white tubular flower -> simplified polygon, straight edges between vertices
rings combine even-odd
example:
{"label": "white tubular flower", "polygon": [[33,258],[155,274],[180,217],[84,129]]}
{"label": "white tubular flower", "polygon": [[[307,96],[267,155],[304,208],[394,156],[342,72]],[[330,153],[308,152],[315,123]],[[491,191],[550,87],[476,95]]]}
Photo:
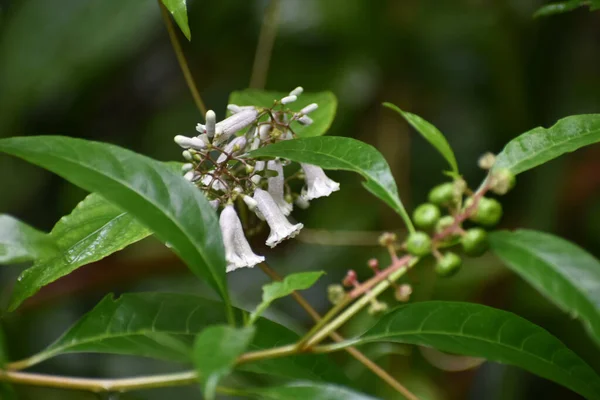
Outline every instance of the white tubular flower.
{"label": "white tubular flower", "polygon": [[230,272],[240,268],[251,268],[265,260],[264,256],[259,256],[254,254],[244,234],[242,225],[236,212],[233,205],[227,205],[223,210],[220,215],[219,221],[225,250],[225,254],[227,263],[226,272]]}
{"label": "white tubular flower", "polygon": [[312,103],[302,108],[304,109],[301,109],[300,113],[304,114],[308,114],[314,111],[318,108],[318,104],[316,103]]}
{"label": "white tubular flower", "polygon": [[332,180],[327,177],[322,168],[313,165],[301,163],[301,167],[304,170],[307,187],[306,193],[303,193],[303,197],[307,200],[315,199],[320,197],[329,196],[331,193],[339,190],[339,183]]}
{"label": "white tubular flower", "polygon": [[213,110],[208,110],[206,113],[205,118],[206,122],[205,129],[207,137],[210,138],[214,137],[215,133],[216,125],[216,115]]}
{"label": "white tubular flower", "polygon": [[191,148],[197,150],[202,150],[206,148],[206,143],[202,140],[196,137],[192,137],[192,138],[180,135],[176,135],[174,139],[175,143],[182,147],[182,148],[187,149]]}
{"label": "white tubular flower", "polygon": [[305,115],[298,119],[298,123],[299,122],[303,125],[311,125],[314,121],[309,117]]}
{"label": "white tubular flower", "polygon": [[218,207],[220,203],[220,201],[219,199],[215,199],[210,201],[209,200],[209,205],[214,209],[216,210]]}
{"label": "white tubular flower", "polygon": [[[256,172],[261,171],[265,169],[266,163],[265,161],[256,161],[256,163],[254,167],[254,172]],[[251,177],[251,181],[255,184],[258,185],[260,182],[262,178],[260,175],[256,174]]]}
{"label": "white tubular flower", "polygon": [[297,87],[288,94],[291,96],[298,96],[302,94],[304,89],[300,86]]}
{"label": "white tubular flower", "polygon": [[199,122],[196,126],[196,130],[200,133],[202,134],[206,132],[206,126],[200,123]]}
{"label": "white tubular flower", "polygon": [[282,241],[286,239],[295,237],[303,227],[303,224],[299,223],[295,225],[292,225],[283,214],[269,193],[261,189],[256,189],[253,196],[257,203],[258,210],[267,222],[271,230],[268,238],[266,244],[271,247],[274,247]]}
{"label": "white tubular flower", "polygon": [[240,130],[245,128],[255,122],[258,115],[258,112],[254,106],[250,109],[243,110],[235,114],[216,124],[215,140],[222,142],[228,139],[231,135]]}
{"label": "white tubular flower", "polygon": [[229,155],[236,155],[244,151],[247,141],[245,136],[241,136],[235,138],[224,147],[223,152],[217,159],[217,165],[226,161]]}
{"label": "white tubular flower", "polygon": [[[202,177],[201,182],[204,186],[208,187],[212,187],[212,189],[218,191],[225,191],[227,190],[227,186],[221,181],[215,178],[210,174],[207,174]],[[212,186],[211,185],[212,182]]]}
{"label": "white tubular flower", "polygon": [[268,178],[268,192],[276,203],[281,211],[286,216],[290,214],[293,209],[293,205],[287,202],[284,197],[284,176],[282,164],[279,160],[272,160],[267,162],[267,169],[277,172],[277,176]]}
{"label": "white tubular flower", "polygon": [[285,97],[284,97],[280,100],[281,104],[288,104],[296,101],[297,100],[297,96],[295,95],[290,95]]}

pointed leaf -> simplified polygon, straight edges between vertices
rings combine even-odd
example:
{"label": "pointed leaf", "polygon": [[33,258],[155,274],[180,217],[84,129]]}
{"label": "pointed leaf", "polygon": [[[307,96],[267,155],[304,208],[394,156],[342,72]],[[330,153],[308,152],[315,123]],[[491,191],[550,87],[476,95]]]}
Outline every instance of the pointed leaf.
{"label": "pointed leaf", "polygon": [[542,328],[522,318],[511,313],[477,304],[467,303],[431,301],[411,304],[394,309],[382,317],[376,324],[360,337],[346,342],[344,346],[373,342],[389,341],[428,346],[444,351],[518,366],[528,371],[561,384],[589,399],[600,399],[600,379],[593,369],[560,341]]}
{"label": "pointed leaf", "polygon": [[49,256],[58,252],[58,248],[52,239],[45,233],[41,232],[9,215],[0,214],[0,265],[19,263]]}
{"label": "pointed leaf", "polygon": [[230,307],[225,276],[225,261],[223,245],[215,212],[198,189],[162,163],[114,145],[65,137],[46,136],[42,137],[17,137],[0,140],[0,151],[17,156],[54,172],[73,183],[89,191],[97,192],[109,201],[130,214],[155,233],[158,238],[169,245],[186,263],[193,272],[206,280],[225,300],[226,306]]}
{"label": "pointed leaf", "polygon": [[442,133],[433,125],[417,115],[402,110],[394,104],[388,103],[387,102],[382,105],[397,112],[434,147],[438,150],[438,151],[446,160],[450,166],[451,170],[453,176],[459,176],[457,161],[451,147]]}
{"label": "pointed leaf", "polygon": [[255,327],[236,328],[229,326],[220,325],[218,326],[211,326],[200,332],[196,338],[194,346],[194,360],[206,399],[211,400],[215,399],[217,385],[220,380],[231,373],[238,357],[243,354],[251,342],[255,334]]}
{"label": "pointed leaf", "polygon": [[349,389],[344,387],[331,384],[323,384],[311,382],[294,382],[284,386],[252,389],[244,389],[244,392],[253,395],[262,400],[304,400],[308,399],[315,400],[375,400],[375,398]]}
{"label": "pointed leaf", "polygon": [[314,285],[319,278],[325,273],[320,271],[318,272],[307,272],[292,274],[285,277],[282,281],[269,283],[263,286],[262,302],[257,306],[256,310],[252,314],[250,318],[252,322],[266,310],[273,301],[291,294],[295,291],[307,289]]}
{"label": "pointed leaf", "polygon": [[561,13],[567,12],[586,5],[590,5],[590,11],[594,11],[600,8],[600,0],[571,0],[569,1],[565,1],[552,3],[545,5],[540,8],[535,12],[534,17],[539,17],[548,16]]}
{"label": "pointed leaf", "polygon": [[344,137],[315,137],[290,140],[275,143],[251,152],[250,157],[281,157],[294,161],[317,165],[325,169],[354,171],[367,179],[363,184],[367,190],[385,202],[401,216],[410,231],[415,231],[412,223],[399,197],[396,184],[385,158],[372,146],[358,140]]}
{"label": "pointed leaf", "polygon": [[[320,136],[325,134],[333,122],[336,113],[337,105],[337,100],[334,94],[328,91],[313,93],[305,92],[300,95],[296,101],[285,106],[294,111],[299,111],[304,107],[312,103],[318,103],[318,109],[310,113],[309,116],[314,122],[310,125],[304,126],[297,122],[292,123],[291,127],[298,137],[307,137]],[[289,93],[268,91],[264,91],[253,89],[248,89],[241,91],[236,91],[232,92],[229,98],[229,104],[235,104],[239,106],[247,106],[272,107],[275,100],[278,100],[288,95]]]}
{"label": "pointed leaf", "polygon": [[512,232],[506,231],[493,232],[490,236],[491,247],[495,254],[507,264],[510,268],[521,276],[552,302],[579,319],[583,322],[594,340],[600,345],[600,262],[590,254],[581,248],[561,238],[545,233],[527,230],[520,230]]}
{"label": "pointed leaf", "polygon": [[92,193],[76,206],[72,213],[60,219],[48,236],[58,245],[59,252],[52,257],[45,257],[39,260],[30,268],[24,271],[16,282],[10,303],[10,310],[14,310],[26,299],[34,294],[42,287],[68,274],[82,266],[99,260],[117,251],[150,235],[150,231],[138,222],[130,215],[111,204],[96,193]]}
{"label": "pointed leaf", "polygon": [[177,24],[189,42],[191,39],[191,34],[190,29],[188,23],[188,17],[187,13],[186,0],[162,0],[162,2],[167,9],[171,14],[175,20]]}
{"label": "pointed leaf", "polygon": [[545,163],[566,153],[574,151],[580,148],[600,141],[600,114],[589,114],[587,115],[576,115],[567,117],[560,120],[553,126],[549,128],[538,127],[519,136],[508,143],[497,157],[493,169],[507,168],[516,175]]}

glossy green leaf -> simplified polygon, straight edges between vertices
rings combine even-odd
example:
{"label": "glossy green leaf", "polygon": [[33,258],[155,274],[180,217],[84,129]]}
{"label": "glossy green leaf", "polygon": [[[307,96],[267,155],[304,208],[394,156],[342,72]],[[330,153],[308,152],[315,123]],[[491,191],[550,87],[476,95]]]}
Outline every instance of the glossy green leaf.
{"label": "glossy green leaf", "polygon": [[215,400],[216,390],[219,381],[231,373],[238,357],[244,353],[250,344],[255,334],[255,328],[251,326],[242,328],[235,328],[230,326],[219,325],[215,326],[211,326],[199,333],[195,340],[193,353],[195,366],[202,384],[205,398],[209,400]]}
{"label": "glossy green leaf", "polygon": [[545,163],[566,153],[574,151],[580,148],[600,141],[600,114],[587,114],[570,116],[560,120],[553,126],[549,128],[538,127],[519,136],[509,142],[497,157],[494,165],[494,169],[506,168],[512,171],[515,175]]}
{"label": "glossy green leaf", "polygon": [[558,2],[548,4],[543,6],[538,9],[534,15],[534,17],[540,17],[553,15],[570,11],[583,6],[590,6],[590,11],[594,11],[600,9],[600,0],[572,0],[568,1]]}
{"label": "glossy green leaf", "polygon": [[37,230],[11,216],[0,214],[0,265],[18,263],[33,260],[44,257],[48,257],[57,252],[58,248],[54,242],[47,234]]}
{"label": "glossy green leaf", "polygon": [[92,193],[76,206],[72,213],[60,219],[54,227],[49,236],[58,247],[59,251],[53,257],[45,257],[36,261],[32,267],[25,270],[17,280],[10,302],[9,310],[14,310],[26,299],[34,294],[42,287],[68,274],[82,266],[99,260],[117,251],[150,235],[150,231],[138,222],[129,214],[121,210],[108,202],[98,194]]}
{"label": "glossy green leaf", "polygon": [[354,171],[367,179],[363,184],[366,189],[385,202],[401,216],[410,231],[415,231],[412,223],[399,197],[397,187],[388,164],[383,156],[372,146],[352,138],[340,137],[311,137],[284,141],[272,144],[249,153],[253,157],[282,157],[293,161],[317,165],[325,169]]}
{"label": "glossy green leaf", "polygon": [[396,308],[385,315],[371,328],[359,338],[347,341],[343,346],[385,341],[399,342],[432,347],[446,352],[482,358],[492,361],[514,365],[540,376],[554,381],[565,386],[589,399],[600,399],[600,378],[589,365],[556,338],[542,328],[514,314],[482,305],[470,303],[431,301],[410,304]]}
{"label": "glossy green leaf", "polygon": [[114,145],[59,136],[17,137],[0,140],[0,151],[17,156],[56,173],[74,184],[92,192],[97,192],[109,201],[130,214],[147,227],[161,240],[169,245],[185,262],[194,273],[203,278],[216,290],[230,307],[225,276],[226,265],[222,240],[216,214],[202,193],[170,168],[157,161]]}
{"label": "glossy green leaf", "polygon": [[191,36],[190,29],[188,23],[188,18],[187,11],[186,0],[162,0],[162,2],[167,9],[171,14],[187,39],[191,41]]}
{"label": "glossy green leaf", "polygon": [[312,382],[294,382],[283,386],[251,389],[244,389],[245,393],[256,396],[257,399],[266,400],[304,400],[308,399],[315,400],[375,400],[375,398],[349,389],[344,387],[331,384],[323,384]]}
{"label": "glossy green leaf", "polygon": [[[317,103],[319,107],[308,115],[314,122],[310,125],[304,126],[297,122],[292,123],[292,130],[300,137],[311,137],[324,135],[332,124],[336,113],[337,105],[337,100],[334,94],[328,91],[313,93],[305,92],[298,96],[298,100],[285,106],[294,111],[299,111],[304,107],[312,103]],[[288,93],[280,92],[263,91],[254,89],[232,92],[229,98],[229,104],[235,104],[241,106],[246,106],[250,105],[262,107],[272,107],[275,100],[278,100],[288,95]]]}
{"label": "glossy green leaf", "polygon": [[[205,328],[211,325],[223,323],[226,319],[224,310],[221,303],[193,295],[162,293],[130,293],[114,299],[112,295],[107,296],[54,343],[30,359],[35,364],[58,355],[72,353],[106,353],[139,356],[178,362],[192,363],[192,347],[194,337]],[[300,355],[289,357],[264,360],[241,365],[240,370],[289,378],[309,380],[325,380],[344,384],[348,381],[339,368],[326,355]],[[260,350],[296,342],[300,337],[288,329],[267,319],[260,318],[255,325],[258,333],[250,346],[250,350]],[[238,311],[236,315],[238,322],[242,322],[242,313]]]}
{"label": "glossy green leaf", "polygon": [[600,262],[590,254],[578,246],[563,239],[550,234],[527,230],[519,230],[514,232],[502,231],[492,233],[489,238],[492,250],[510,268],[521,276],[552,302],[575,317],[581,319],[593,338],[600,344]]}
{"label": "glossy green leaf", "polygon": [[252,314],[250,318],[251,323],[267,309],[273,301],[291,294],[295,291],[307,289],[314,285],[319,278],[325,273],[320,271],[318,272],[307,272],[291,274],[285,277],[282,281],[269,283],[263,286],[262,302],[258,305],[256,309]]}
{"label": "glossy green leaf", "polygon": [[395,111],[399,114],[416,130],[444,157],[450,166],[452,175],[455,176],[459,176],[458,165],[453,151],[443,134],[433,125],[417,115],[402,110],[394,104],[388,103],[387,102],[382,105]]}

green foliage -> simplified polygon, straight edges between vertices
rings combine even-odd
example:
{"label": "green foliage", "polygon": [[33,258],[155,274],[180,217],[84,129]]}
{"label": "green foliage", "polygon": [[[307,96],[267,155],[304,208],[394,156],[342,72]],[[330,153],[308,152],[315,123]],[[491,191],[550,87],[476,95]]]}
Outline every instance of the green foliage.
{"label": "green foliage", "polygon": [[256,396],[257,399],[270,400],[304,400],[308,399],[315,400],[375,400],[375,398],[350,390],[344,387],[328,384],[323,384],[311,382],[294,382],[284,386],[264,388],[248,389],[244,390],[245,393]]}
{"label": "green foliage", "polygon": [[349,341],[346,345],[385,341],[413,344],[432,347],[442,351],[476,357],[482,357],[488,360],[514,365],[565,386],[589,399],[600,399],[600,377],[580,358],[556,338],[543,329],[514,314],[474,303],[464,303],[432,301],[416,303],[398,307],[385,315],[371,328],[357,339]]}
{"label": "green foliage", "polygon": [[82,266],[99,260],[126,247],[148,236],[151,232],[137,221],[129,214],[121,210],[108,202],[98,194],[92,193],[76,206],[72,213],[60,219],[48,236],[56,245],[58,251],[51,256],[39,257],[32,267],[24,271],[16,282],[10,303],[10,309],[14,310],[26,299],[34,294],[42,287],[72,272]]}
{"label": "green foliage", "polygon": [[399,114],[416,130],[444,157],[450,166],[451,170],[450,172],[452,176],[456,177],[460,176],[455,155],[443,134],[433,125],[417,115],[402,110],[393,104],[387,102],[382,105],[395,111]]}
{"label": "green foliage", "polygon": [[153,231],[157,237],[170,246],[186,263],[191,270],[212,285],[229,306],[229,298],[225,277],[225,257],[218,222],[214,211],[200,191],[159,162],[114,145],[57,136],[19,137],[0,140],[0,151],[17,156],[56,173],[76,185],[93,192],[97,192],[105,198],[133,216]]}
{"label": "green foliage", "polygon": [[198,334],[195,341],[193,354],[194,362],[204,389],[204,395],[207,400],[214,400],[218,382],[224,377],[231,373],[237,359],[247,348],[250,344],[255,334],[255,327],[236,328],[228,326],[217,325],[208,327]]}
{"label": "green foliage", "polygon": [[59,250],[53,240],[46,234],[37,230],[26,224],[8,215],[4,215],[0,214],[0,265],[17,263],[34,260],[39,258],[48,257],[56,253]]}
{"label": "green foliage", "polygon": [[550,234],[528,230],[519,230],[513,232],[505,231],[493,232],[490,236],[491,247],[495,254],[503,260],[509,268],[521,276],[552,302],[576,318],[581,319],[592,337],[600,346],[600,293],[597,289],[600,285],[600,262],[589,253],[577,246],[565,240]]}
{"label": "green foliage", "polygon": [[543,164],[566,153],[574,151],[580,148],[600,141],[600,114],[589,114],[587,115],[576,115],[563,118],[550,128],[537,127],[511,140],[497,156],[494,166],[494,170],[506,168],[516,175]]}
{"label": "green foliage", "polygon": [[594,11],[600,9],[600,0],[570,0],[567,1],[552,3],[543,6],[538,9],[534,15],[534,17],[539,17],[548,16],[561,13],[567,12],[583,6],[590,6],[590,11]]}
{"label": "green foliage", "polygon": [[333,169],[353,171],[363,176],[367,180],[363,184],[366,189],[385,202],[400,215],[410,231],[415,231],[412,223],[399,197],[397,187],[388,164],[381,154],[372,146],[354,139],[342,137],[314,137],[285,141],[267,146],[250,153],[251,157],[282,157],[294,161],[317,165],[325,169]]}
{"label": "green foliage", "polygon": [[[285,106],[295,111],[299,111],[304,107],[312,103],[316,103],[319,107],[314,111],[310,113],[310,118],[314,121],[312,124],[304,126],[297,122],[292,124],[292,128],[298,137],[311,137],[324,135],[332,124],[336,113],[337,105],[337,100],[334,94],[328,91],[313,93],[305,92],[294,102]],[[252,105],[262,107],[272,107],[275,100],[278,100],[289,94],[282,92],[264,91],[253,89],[247,89],[242,91],[236,91],[232,92],[229,98],[229,104],[235,104],[239,106],[243,106]]]}
{"label": "green foliage", "polygon": [[262,300],[250,317],[250,323],[252,323],[268,308],[273,301],[291,294],[295,291],[304,290],[309,288],[314,285],[319,278],[325,273],[320,271],[318,272],[307,272],[291,274],[287,276],[280,282],[273,282],[263,286],[263,291]]}
{"label": "green foliage", "polygon": [[161,0],[165,7],[171,14],[187,39],[191,41],[191,36],[190,29],[188,23],[186,0]]}

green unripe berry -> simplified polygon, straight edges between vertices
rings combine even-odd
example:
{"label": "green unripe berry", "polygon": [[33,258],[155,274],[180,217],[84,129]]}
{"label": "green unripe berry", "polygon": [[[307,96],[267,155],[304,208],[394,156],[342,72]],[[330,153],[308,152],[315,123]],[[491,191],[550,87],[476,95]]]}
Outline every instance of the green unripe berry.
{"label": "green unripe berry", "polygon": [[430,253],[432,244],[431,239],[427,234],[423,232],[417,231],[409,235],[406,242],[406,248],[409,253],[415,256],[419,257],[424,256]]}
{"label": "green unripe berry", "polygon": [[[497,224],[502,216],[502,207],[500,203],[496,200],[491,198],[481,197],[477,205],[477,208],[473,214],[470,219],[475,222],[485,226],[493,226]],[[471,206],[473,200],[469,199],[466,203],[466,208]]]}
{"label": "green unripe berry", "polygon": [[446,205],[452,203],[454,199],[454,183],[448,182],[434,187],[429,193],[428,199],[430,203],[440,206]]}
{"label": "green unripe berry", "polygon": [[451,215],[446,215],[438,220],[436,224],[435,231],[436,233],[440,233],[442,232],[454,224],[455,220],[454,217],[450,216]]}
{"label": "green unripe berry", "polygon": [[416,208],[413,214],[413,220],[416,226],[422,229],[429,229],[433,227],[439,219],[441,215],[440,209],[436,205],[428,203],[425,203]]}
{"label": "green unripe berry", "polygon": [[461,239],[462,246],[464,251],[467,255],[476,257],[482,255],[486,251],[488,247],[487,234],[485,230],[481,228],[473,228],[468,230],[467,230]]}
{"label": "green unripe berry", "polygon": [[462,260],[459,256],[452,252],[446,252],[438,261],[435,268],[436,273],[440,275],[445,277],[450,276],[456,273],[460,268],[462,264]]}

